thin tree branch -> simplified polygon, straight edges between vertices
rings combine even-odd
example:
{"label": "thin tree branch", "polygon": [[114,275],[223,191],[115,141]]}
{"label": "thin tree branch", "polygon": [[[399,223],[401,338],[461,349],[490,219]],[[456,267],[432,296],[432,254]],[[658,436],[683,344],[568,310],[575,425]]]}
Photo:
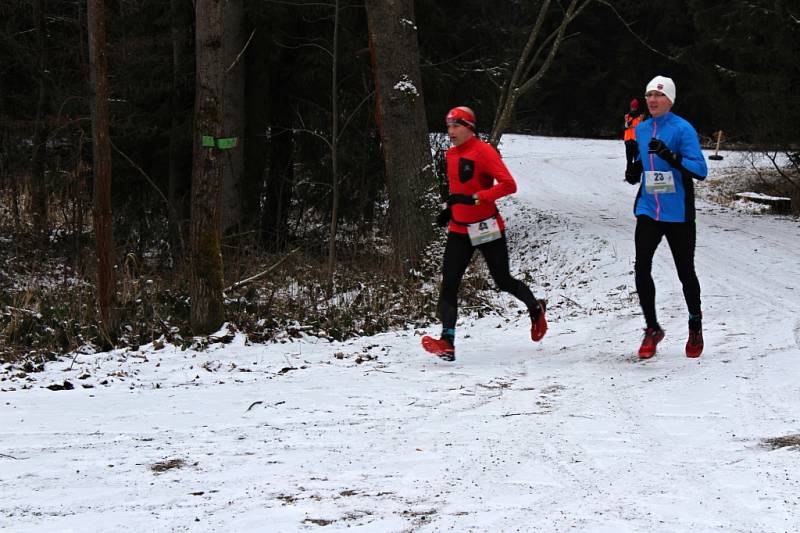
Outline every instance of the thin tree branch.
{"label": "thin tree branch", "polygon": [[[331,8],[336,7],[335,3],[307,2],[299,2],[295,0],[291,1],[287,0],[264,0],[264,2],[295,7],[324,7]],[[358,3],[360,4],[353,4],[340,7],[338,9],[355,8],[364,8],[364,4]]]}
{"label": "thin tree branch", "polygon": [[462,51],[457,54],[451,58],[445,59],[437,63],[432,63],[428,62],[420,65],[423,68],[429,68],[436,67],[450,63],[455,61],[459,58],[472,52],[477,47],[472,47]]}
{"label": "thin tree branch", "polygon": [[606,0],[594,0],[600,3],[607,6],[623,24],[630,34],[644,46],[651,51],[674,62],[677,62],[677,57],[671,56],[653,47],[649,44],[632,29],[630,24],[620,15],[615,6]]}
{"label": "thin tree branch", "polygon": [[[529,55],[538,36],[545,19],[550,2],[550,0],[544,0],[537,17],[537,19],[530,33],[525,46],[518,60],[513,74],[505,84],[501,93],[494,122],[495,127],[497,125],[511,95],[516,89],[523,74],[527,70],[525,67]],[[496,134],[493,130],[492,137]]]}
{"label": "thin tree branch", "polygon": [[142,175],[145,179],[158,193],[168,207],[169,207],[169,202],[165,195],[144,170],[140,167],[128,156],[123,152],[110,140],[111,147],[119,154],[134,168]]}
{"label": "thin tree branch", "polygon": [[24,308],[20,308],[6,305],[5,308],[8,309],[16,311],[28,313],[29,315],[34,316],[38,314],[36,311],[29,310]]}
{"label": "thin tree branch", "polygon": [[[522,78],[523,79],[528,79],[533,68],[542,53],[559,34],[561,30],[561,26],[559,26],[545,39],[537,49],[533,57],[530,61]],[[593,0],[586,0],[583,4],[576,9],[572,15],[569,15],[569,10],[575,5],[574,1],[565,15],[565,22],[567,25],[573,21]],[[570,37],[563,37],[562,42]]]}
{"label": "thin tree branch", "polygon": [[[523,94],[541,80],[541,79],[549,69],[562,42],[564,34],[569,23],[573,20],[576,6],[578,0],[573,0],[568,8],[557,34],[547,56],[535,75],[529,79],[517,89],[519,94]],[[587,0],[580,8],[584,7],[593,0]]]}
{"label": "thin tree branch", "polygon": [[332,141],[322,134],[313,130],[305,128],[292,128],[293,133],[294,132],[307,133],[321,140],[330,148],[332,148]]}
{"label": "thin tree branch", "polygon": [[800,174],[800,151],[794,154],[786,152],[785,154],[793,167],[796,173]]}
{"label": "thin tree branch", "polygon": [[777,152],[772,154],[765,152],[766,157],[770,160],[773,166],[780,176],[790,183],[794,188],[800,190],[800,186],[781,169],[777,162]]}
{"label": "thin tree branch", "polygon": [[292,132],[298,132],[307,133],[321,140],[332,150],[333,146],[333,141],[324,135],[314,130],[306,128],[303,118],[299,111],[300,110],[295,109],[297,116],[302,127],[300,128],[292,128]]}
{"label": "thin tree branch", "polygon": [[11,458],[9,459],[17,460],[28,459],[26,458],[20,458],[5,454],[0,453],[0,457]]}
{"label": "thin tree branch", "polygon": [[276,39],[275,44],[281,47],[289,49],[314,48],[321,50],[327,54],[332,60],[334,56],[332,52],[328,49],[323,46],[316,43],[307,43],[296,45],[291,45],[280,43]]}
{"label": "thin tree branch", "polygon": [[240,60],[242,56],[249,46],[256,32],[256,28],[254,28],[249,37],[247,41],[244,45],[242,49],[226,71],[226,74],[230,73],[233,68],[237,65]]}
{"label": "thin tree branch", "polygon": [[228,292],[238,289],[255,281],[267,275],[284,262],[292,255],[302,248],[298,247],[289,252],[266,270],[260,273],[235,283],[223,291]]}
{"label": "thin tree branch", "polygon": [[338,138],[341,138],[344,132],[351,120],[355,115],[359,108],[374,94],[374,90],[372,90],[363,98],[346,119],[339,132]]}
{"label": "thin tree branch", "polygon": [[295,7],[325,7],[330,8],[336,5],[333,3],[309,2],[304,2],[281,0],[263,0],[267,3],[292,6]]}

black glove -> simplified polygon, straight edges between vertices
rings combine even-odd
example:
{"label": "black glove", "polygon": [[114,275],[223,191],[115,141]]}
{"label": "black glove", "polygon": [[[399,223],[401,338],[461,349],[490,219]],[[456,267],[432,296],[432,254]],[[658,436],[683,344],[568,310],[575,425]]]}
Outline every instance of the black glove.
{"label": "black glove", "polygon": [[449,206],[442,210],[436,218],[436,222],[437,226],[441,227],[445,227],[449,222],[451,218],[451,210]]}
{"label": "black glove", "polygon": [[643,171],[643,164],[641,160],[638,160],[631,164],[626,167],[625,174],[625,179],[629,184],[634,185],[640,182],[641,178],[641,174]]}
{"label": "black glove", "polygon": [[673,167],[679,167],[682,157],[680,154],[675,154],[666,146],[662,140],[653,137],[648,144],[648,153],[654,153]]}
{"label": "black glove", "polygon": [[447,200],[448,207],[455,204],[476,205],[476,200],[473,196],[469,195],[461,194],[450,194]]}

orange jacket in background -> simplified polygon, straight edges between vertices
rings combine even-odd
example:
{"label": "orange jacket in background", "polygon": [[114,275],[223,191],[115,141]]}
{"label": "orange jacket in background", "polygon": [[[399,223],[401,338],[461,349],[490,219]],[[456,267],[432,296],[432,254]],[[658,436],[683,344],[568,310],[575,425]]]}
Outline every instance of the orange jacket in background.
{"label": "orange jacket in background", "polygon": [[636,141],[635,129],[638,124],[643,120],[643,115],[639,110],[634,110],[625,115],[624,141],[632,140]]}

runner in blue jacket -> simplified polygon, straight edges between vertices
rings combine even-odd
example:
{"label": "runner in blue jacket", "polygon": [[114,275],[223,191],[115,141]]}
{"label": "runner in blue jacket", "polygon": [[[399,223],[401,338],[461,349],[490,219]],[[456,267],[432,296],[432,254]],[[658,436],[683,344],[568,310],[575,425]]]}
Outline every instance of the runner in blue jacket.
{"label": "runner in blue jacket", "polygon": [[694,266],[694,256],[696,237],[693,179],[703,180],[707,174],[707,167],[695,129],[685,120],[671,112],[676,96],[676,89],[672,78],[657,76],[647,84],[645,97],[651,118],[639,124],[636,129],[636,140],[640,155],[634,163],[627,165],[624,179],[632,184],[640,184],[634,207],[637,222],[635,232],[636,262],[635,269],[637,289],[646,324],[645,335],[639,351],[639,358],[646,359],[655,355],[656,346],[665,336],[657,320],[655,308],[655,288],[651,273],[653,256],[662,238],[666,237],[674,260],[689,312],[689,336],[686,346],[686,357],[699,357],[703,348],[700,288]]}

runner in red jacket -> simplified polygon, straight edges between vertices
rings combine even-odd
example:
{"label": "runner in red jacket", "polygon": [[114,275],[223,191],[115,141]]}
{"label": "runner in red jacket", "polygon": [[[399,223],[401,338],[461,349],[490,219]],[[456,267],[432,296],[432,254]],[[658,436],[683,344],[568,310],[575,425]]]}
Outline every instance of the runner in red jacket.
{"label": "runner in red jacket", "polygon": [[504,223],[494,201],[516,192],[516,183],[495,148],[477,138],[474,111],[464,106],[454,108],[448,112],[446,119],[448,134],[453,145],[445,154],[449,187],[448,207],[439,217],[440,225],[448,224],[448,236],[444,254],[439,310],[443,325],[442,336],[438,339],[428,336],[423,337],[422,344],[426,350],[446,360],[455,360],[454,340],[457,317],[457,293],[462,278],[476,249],[481,250],[492,277],[499,289],[510,293],[525,303],[532,319],[531,336],[534,341],[541,341],[547,330],[543,300],[537,300],[525,284],[511,276]]}

